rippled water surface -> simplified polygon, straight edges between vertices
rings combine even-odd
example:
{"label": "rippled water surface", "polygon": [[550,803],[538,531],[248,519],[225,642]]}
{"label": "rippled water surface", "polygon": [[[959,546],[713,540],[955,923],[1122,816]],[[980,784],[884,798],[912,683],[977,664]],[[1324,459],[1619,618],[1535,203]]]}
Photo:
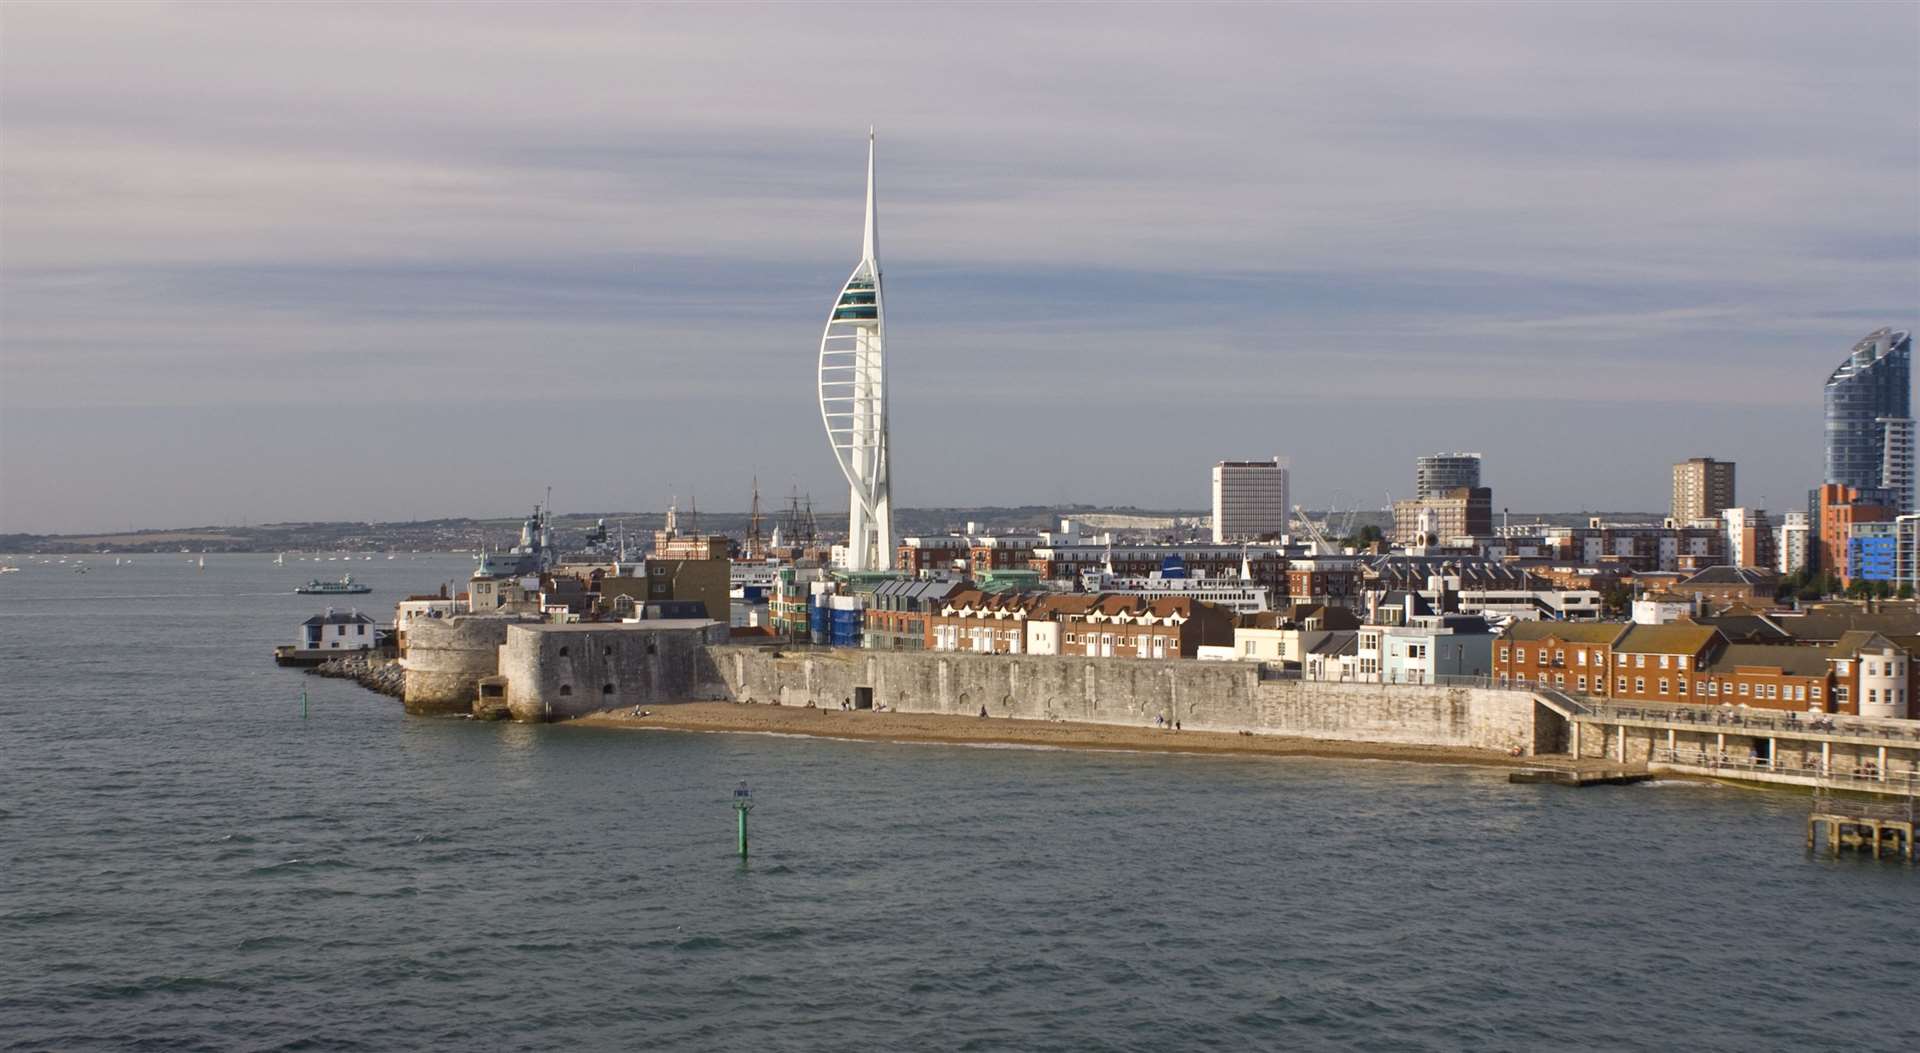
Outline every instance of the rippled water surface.
{"label": "rippled water surface", "polygon": [[[1920,969],[1920,882],[1911,866],[1805,855],[1803,798],[1681,783],[1583,790],[1508,785],[1497,771],[1381,763],[1243,759],[849,743],[789,738],[507,726],[406,718],[388,698],[271,666],[267,652],[324,602],[286,594],[296,581],[336,568],[221,555],[200,572],[176,554],[117,568],[95,556],[86,575],[36,563],[0,582],[0,1048],[411,1049],[1542,1049],[1911,1049]],[[371,610],[465,572],[458,559],[398,558],[354,565],[380,591],[359,601]],[[727,796],[739,777],[755,784],[754,859],[738,864]]]}

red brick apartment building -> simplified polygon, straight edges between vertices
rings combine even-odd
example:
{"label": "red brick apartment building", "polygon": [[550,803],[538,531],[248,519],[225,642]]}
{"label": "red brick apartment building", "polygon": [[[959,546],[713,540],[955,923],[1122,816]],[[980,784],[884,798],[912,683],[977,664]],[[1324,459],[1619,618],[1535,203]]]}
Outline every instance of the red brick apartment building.
{"label": "red brick apartment building", "polygon": [[1544,687],[1606,699],[1704,705],[1737,705],[1806,712],[1817,706],[1826,713],[1920,719],[1920,702],[1912,691],[1910,649],[1874,631],[1849,631],[1834,643],[1730,643],[1717,627],[1684,622],[1666,624],[1518,622],[1494,643],[1494,677],[1501,685]]}
{"label": "red brick apartment building", "polygon": [[1549,687],[1578,694],[1605,695],[1612,645],[1628,628],[1622,623],[1602,622],[1517,621],[1495,642],[1493,672],[1497,682],[1519,686]]}
{"label": "red brick apartment building", "polygon": [[1678,702],[1697,702],[1692,695],[1693,677],[1702,670],[1710,656],[1726,644],[1716,628],[1688,623],[1675,623],[1662,625],[1631,625],[1613,645],[1609,697],[1619,700]]}

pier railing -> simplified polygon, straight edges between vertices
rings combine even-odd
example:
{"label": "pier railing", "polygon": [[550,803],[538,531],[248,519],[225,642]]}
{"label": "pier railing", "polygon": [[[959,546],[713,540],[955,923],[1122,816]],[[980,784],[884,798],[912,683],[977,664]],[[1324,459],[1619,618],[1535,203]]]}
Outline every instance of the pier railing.
{"label": "pier railing", "polygon": [[1716,729],[1797,734],[1824,733],[1886,740],[1889,744],[1920,745],[1920,722],[1906,721],[1882,722],[1857,718],[1828,716],[1812,717],[1793,712],[1728,709],[1722,706],[1695,706],[1661,703],[1616,703],[1588,699],[1585,704],[1595,716],[1604,719],[1649,720],[1697,727],[1702,730]]}
{"label": "pier railing", "polygon": [[1656,747],[1650,756],[1653,763],[1699,770],[1708,774],[1724,773],[1728,775],[1763,774],[1803,778],[1824,789],[1848,789],[1876,793],[1920,794],[1920,770],[1882,770],[1869,761],[1846,769],[1816,761],[1800,764],[1785,761],[1761,759],[1735,759],[1708,748],[1678,748]]}

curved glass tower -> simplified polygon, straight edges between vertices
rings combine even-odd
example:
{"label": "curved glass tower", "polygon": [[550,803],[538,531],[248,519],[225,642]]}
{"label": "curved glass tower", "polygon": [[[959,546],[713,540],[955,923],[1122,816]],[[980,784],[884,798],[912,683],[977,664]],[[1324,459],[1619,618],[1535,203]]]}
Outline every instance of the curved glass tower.
{"label": "curved glass tower", "polygon": [[818,389],[821,413],[832,450],[850,486],[848,570],[890,570],[894,557],[891,521],[884,352],[884,301],[881,271],[877,258],[873,134],[870,128],[863,254],[830,311],[819,348]]}
{"label": "curved glass tower", "polygon": [[1896,481],[1889,476],[1890,466],[1899,474],[1898,456],[1890,457],[1887,442],[1890,428],[1896,441],[1911,443],[1912,428],[1898,423],[1910,421],[1910,333],[1882,327],[1861,340],[1829,377],[1825,386],[1825,481],[1863,489],[1883,488]]}

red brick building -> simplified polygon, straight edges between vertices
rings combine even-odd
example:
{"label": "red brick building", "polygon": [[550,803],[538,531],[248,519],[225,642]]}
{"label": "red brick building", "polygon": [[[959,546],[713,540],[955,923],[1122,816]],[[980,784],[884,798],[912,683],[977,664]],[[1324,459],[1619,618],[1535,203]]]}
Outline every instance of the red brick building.
{"label": "red brick building", "polygon": [[1524,686],[1548,687],[1577,694],[1606,695],[1612,645],[1629,629],[1624,623],[1590,622],[1525,621],[1513,623],[1494,645],[1493,674],[1497,683]]}
{"label": "red brick building", "polygon": [[1696,702],[1692,689],[1693,678],[1711,655],[1726,643],[1716,628],[1688,623],[1673,623],[1662,625],[1633,625],[1613,644],[1608,697],[1620,700],[1679,702]]}
{"label": "red brick building", "polygon": [[1843,586],[1850,583],[1848,548],[1852,527],[1855,523],[1886,522],[1896,518],[1898,509],[1864,500],[1861,491],[1841,484],[1827,483],[1818,488],[1816,500],[1819,514],[1820,570],[1839,579]]}

